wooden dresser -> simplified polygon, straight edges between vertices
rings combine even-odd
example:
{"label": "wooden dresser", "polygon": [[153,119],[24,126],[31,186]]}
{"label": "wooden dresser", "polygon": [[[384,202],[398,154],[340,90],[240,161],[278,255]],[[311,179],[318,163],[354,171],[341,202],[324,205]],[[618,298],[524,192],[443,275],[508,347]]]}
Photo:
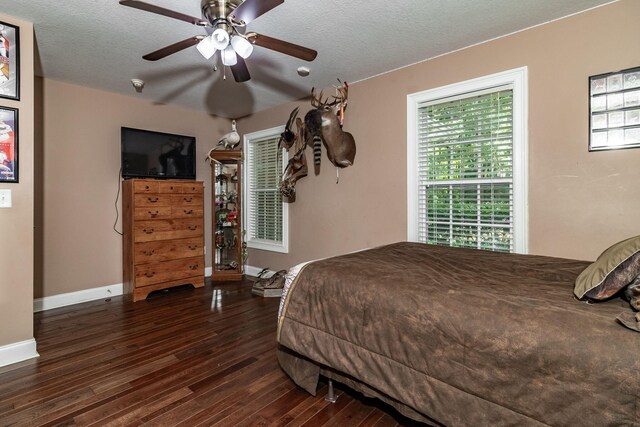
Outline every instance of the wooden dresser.
{"label": "wooden dresser", "polygon": [[130,179],[123,182],[123,261],[124,293],[129,295],[134,301],[144,300],[153,291],[190,283],[195,287],[204,287],[204,200],[203,183],[198,181],[137,179]]}

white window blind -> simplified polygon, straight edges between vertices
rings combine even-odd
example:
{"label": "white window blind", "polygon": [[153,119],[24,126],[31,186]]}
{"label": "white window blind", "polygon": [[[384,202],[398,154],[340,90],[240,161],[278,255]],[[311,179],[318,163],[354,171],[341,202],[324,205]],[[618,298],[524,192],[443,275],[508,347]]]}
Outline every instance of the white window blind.
{"label": "white window blind", "polygon": [[279,188],[283,167],[283,157],[282,150],[278,148],[279,132],[274,133],[263,132],[252,138],[250,134],[246,138],[245,150],[246,156],[246,200],[245,204],[247,231],[247,243],[249,247],[286,252],[286,237],[285,208]]}
{"label": "white window blind", "polygon": [[513,89],[509,85],[419,104],[417,117],[418,125],[417,167],[418,171],[418,214],[417,240],[431,244],[446,245],[509,252],[514,251],[513,166]]}

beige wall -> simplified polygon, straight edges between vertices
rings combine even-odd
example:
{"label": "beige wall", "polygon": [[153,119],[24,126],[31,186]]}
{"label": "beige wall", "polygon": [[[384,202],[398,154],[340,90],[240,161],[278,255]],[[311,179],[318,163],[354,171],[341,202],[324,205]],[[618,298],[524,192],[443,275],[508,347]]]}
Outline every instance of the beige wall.
{"label": "beige wall", "polygon": [[34,245],[33,241],[34,175],[33,161],[34,143],[34,94],[33,27],[31,23],[0,14],[0,21],[8,22],[20,27],[20,101],[0,100],[0,106],[19,108],[19,150],[18,154],[19,168],[19,183],[15,184],[0,183],[0,189],[10,189],[12,193],[12,208],[0,209],[0,347],[33,338],[33,255]]}
{"label": "beige wall", "polygon": [[[301,261],[406,239],[406,98],[407,94],[523,66],[529,66],[529,252],[593,260],[607,245],[628,236],[640,234],[637,219],[639,208],[640,149],[591,153],[587,151],[588,129],[587,78],[591,75],[640,65],[640,28],[635,24],[640,16],[640,1],[626,0],[616,3],[351,85],[345,129],[353,133],[359,148],[354,166],[341,171],[340,184],[335,185],[335,170],[324,157],[321,176],[311,175],[298,182],[298,201],[290,206],[290,253],[282,254],[250,250],[249,265],[283,269]],[[195,135],[198,140],[198,178],[209,184],[209,167],[203,160],[219,136],[228,131],[229,121],[186,109],[156,105],[133,96],[127,97],[47,79],[38,82],[38,105],[42,105],[42,190],[35,199],[43,208],[36,212],[37,245],[35,297],[39,297],[122,283],[121,237],[111,230],[115,217],[114,204],[118,182],[120,125]],[[241,134],[284,124],[293,105],[302,105],[305,113],[309,103],[291,103],[252,116],[238,122]],[[207,245],[210,249],[210,209],[206,210]]]}
{"label": "beige wall", "polygon": [[[625,0],[597,9],[447,55],[351,85],[345,129],[354,135],[357,146],[355,165],[341,172],[340,185],[335,185],[335,171],[324,156],[321,176],[304,177],[297,185],[297,202],[290,205],[290,254],[250,250],[249,264],[273,269],[286,268],[301,261],[405,239],[407,231],[406,190],[406,98],[409,94],[527,65],[529,74],[529,253],[592,260],[609,245],[621,239],[640,234],[638,219],[640,211],[640,149],[588,153],[588,76],[640,65],[640,0]],[[244,133],[284,124],[294,104],[289,104],[256,114],[238,122]],[[301,110],[304,114],[310,107],[307,102]]]}
{"label": "beige wall", "polygon": [[[132,87],[132,96],[124,96],[48,79],[38,81],[42,89],[37,101],[42,103],[42,155],[43,159],[42,226],[35,237],[43,247],[36,266],[36,276],[42,279],[35,284],[35,297],[42,297],[122,283],[122,262],[121,237],[112,228],[117,215],[114,205],[119,184],[120,150],[120,127],[125,126],[195,136],[197,140],[197,179],[205,181],[206,207],[210,202],[210,166],[204,159],[219,137],[230,130],[230,121],[183,108],[155,104],[136,97]],[[210,248],[210,209],[205,218],[207,248]],[[123,229],[119,220],[116,229]],[[207,254],[207,266],[211,259]],[[118,211],[122,212],[118,201]]]}

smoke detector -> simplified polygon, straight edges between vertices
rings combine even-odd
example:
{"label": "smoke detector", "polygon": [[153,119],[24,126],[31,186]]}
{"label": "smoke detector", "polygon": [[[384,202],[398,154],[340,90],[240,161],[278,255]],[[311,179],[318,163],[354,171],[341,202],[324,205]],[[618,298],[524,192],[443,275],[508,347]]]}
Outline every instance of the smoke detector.
{"label": "smoke detector", "polygon": [[143,80],[133,78],[135,79],[131,79],[131,82],[137,93],[141,93],[145,83]]}
{"label": "smoke detector", "polygon": [[310,70],[309,68],[304,66],[301,66],[297,68],[297,72],[299,76],[305,77],[309,75],[310,74]]}

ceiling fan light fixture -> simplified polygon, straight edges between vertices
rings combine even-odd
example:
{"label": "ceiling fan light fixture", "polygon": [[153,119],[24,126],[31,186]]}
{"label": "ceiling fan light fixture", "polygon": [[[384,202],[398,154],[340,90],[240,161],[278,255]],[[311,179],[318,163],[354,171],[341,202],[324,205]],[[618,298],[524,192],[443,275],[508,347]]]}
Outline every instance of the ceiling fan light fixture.
{"label": "ceiling fan light fixture", "polygon": [[202,55],[205,59],[209,59],[215,54],[216,50],[215,44],[211,36],[207,36],[200,41],[196,46],[197,49]]}
{"label": "ceiling fan light fixture", "polygon": [[244,38],[237,35],[231,38],[231,45],[235,51],[238,55],[245,59],[249,57],[253,50],[253,45],[249,41]]}
{"label": "ceiling fan light fixture", "polygon": [[227,31],[221,28],[217,28],[211,35],[211,38],[215,48],[218,50],[224,50],[229,44],[229,35]]}
{"label": "ceiling fan light fixture", "polygon": [[237,64],[237,58],[236,53],[231,45],[230,45],[221,52],[222,56],[222,61],[225,66],[232,66]]}

